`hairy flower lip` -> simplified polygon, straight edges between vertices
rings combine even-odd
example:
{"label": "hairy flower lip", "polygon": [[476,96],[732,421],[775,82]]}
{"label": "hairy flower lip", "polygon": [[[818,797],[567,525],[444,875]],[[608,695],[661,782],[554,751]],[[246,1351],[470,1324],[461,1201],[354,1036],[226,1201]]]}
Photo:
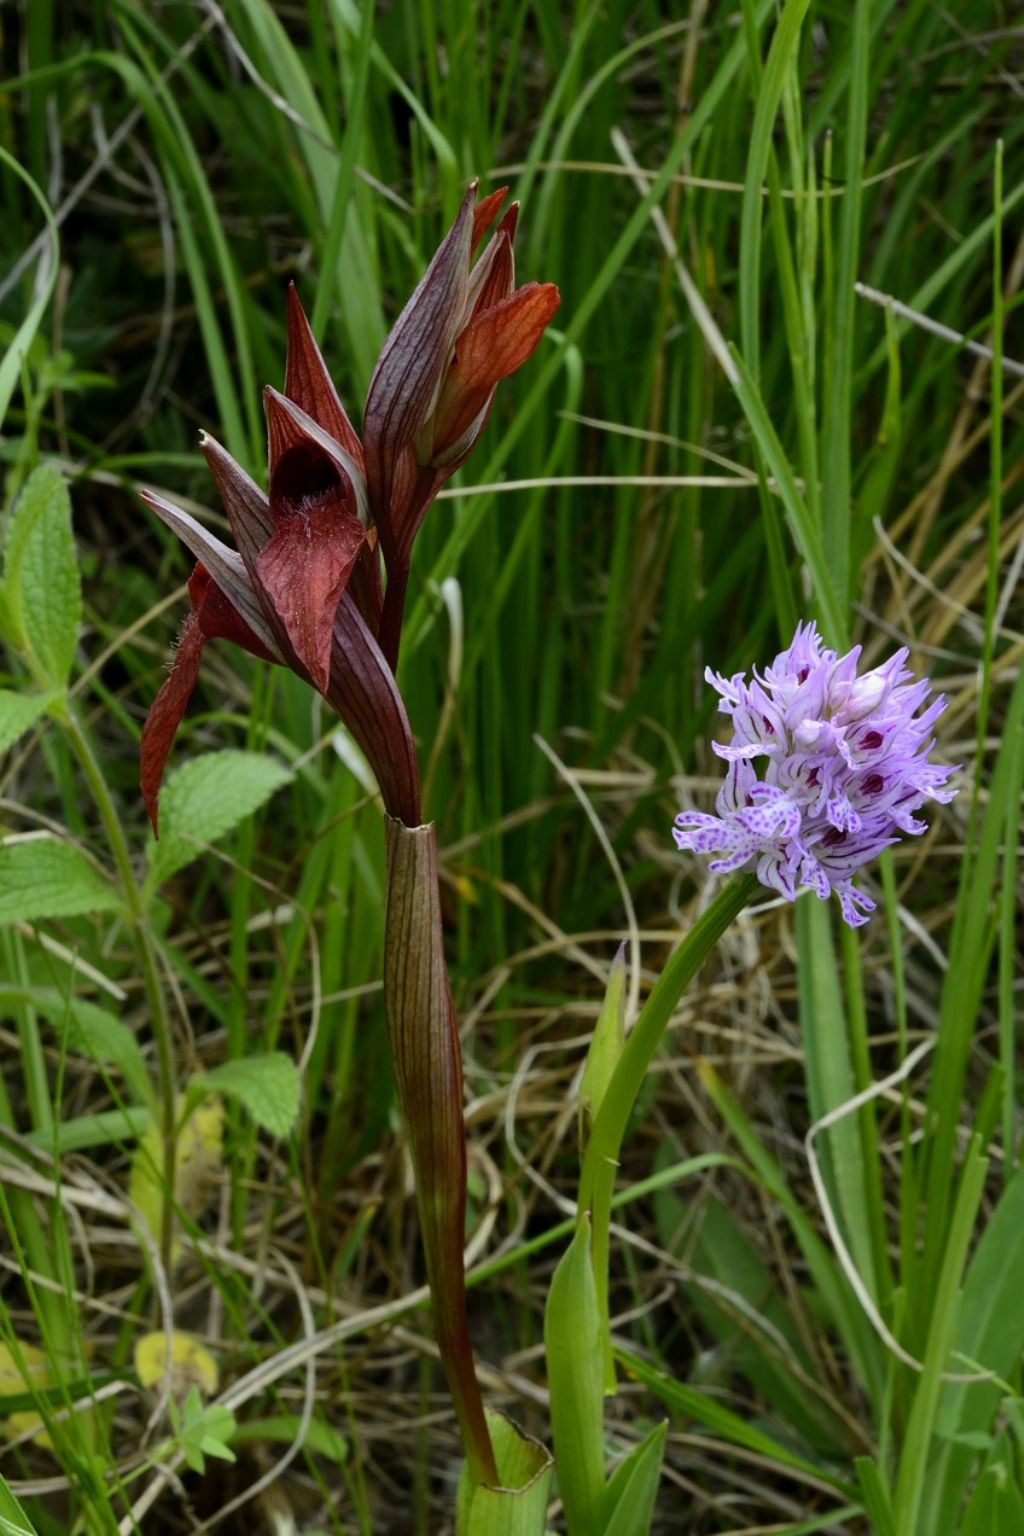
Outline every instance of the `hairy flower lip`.
{"label": "hairy flower lip", "polygon": [[312,455],[321,455],[331,463],[343,480],[350,506],[365,528],[370,524],[370,516],[365,479],[361,462],[299,405],[269,385],[264,387],[263,398],[268,430],[271,487],[273,488],[274,471],[284,454],[301,446]]}
{"label": "hairy flower lip", "polygon": [[[759,880],[792,901],[800,885],[809,886],[822,900],[836,892],[845,922],[854,927],[864,923],[875,902],[853,883],[853,876],[901,836],[923,833],[927,825],[912,814],[929,799],[946,804],[957,792],[944,786],[955,769],[931,763],[932,726],[946,704],[941,695],[926,705],[931,686],[905,669],[906,648],[858,678],[859,646],[841,657],[823,646],[814,624],[799,625],[790,646],[748,684],[742,672],[727,679],[707,668],[705,676],[720,695],[719,709],[733,719],[733,741],[712,747],[730,766],[717,798],[715,815],[685,811],[678,816],[672,834],[679,849],[717,855],[708,868],[721,874],[755,865]],[[758,778],[755,762],[763,761],[764,780]]]}

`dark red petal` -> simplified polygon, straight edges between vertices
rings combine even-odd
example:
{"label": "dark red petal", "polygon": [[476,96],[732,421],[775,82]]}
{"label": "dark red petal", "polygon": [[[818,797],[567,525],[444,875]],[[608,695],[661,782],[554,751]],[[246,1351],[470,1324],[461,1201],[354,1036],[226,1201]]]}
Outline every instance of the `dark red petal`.
{"label": "dark red petal", "polygon": [[330,687],[326,697],[350,731],[366,757],[376,777],[387,813],[414,827],[420,820],[420,788],[416,752],[405,708],[394,677],[381,650],[355,605],[351,592],[344,593],[335,618]]}
{"label": "dark red petal", "polygon": [[486,407],[489,393],[498,382],[516,370],[531,356],[560,302],[557,288],[550,284],[528,284],[490,309],[478,314],[458,339],[455,362],[449,370],[435,417],[433,445],[434,460],[442,460]]}
{"label": "dark red petal", "polygon": [[213,580],[204,566],[199,562],[188,582],[189,594],[204,640],[226,639],[260,659],[272,663],[279,663],[279,658],[264,645]]}
{"label": "dark red petal", "polygon": [[328,688],[334,616],[366,535],[361,523],[346,511],[344,497],[329,496],[308,508],[280,518],[274,536],[258,558],[260,579],[286,629],[292,649],[318,689],[325,694]]}
{"label": "dark red petal", "polygon": [[154,834],[158,836],[158,800],[166,763],[173,741],[197,679],[205,640],[197,614],[193,612],[186,617],[174,655],[171,670],[153,701],[141,733],[140,754],[140,788]]}
{"label": "dark red petal", "polygon": [[362,469],[363,462],[362,445],[341,403],[298,297],[295,286],[292,282],[288,288],[287,310],[288,344],[284,393],[320,426],[340,443]]}
{"label": "dark red petal", "polygon": [[394,547],[390,502],[397,460],[403,449],[414,439],[432,407],[438,383],[451,358],[455,340],[464,321],[473,220],[473,187],[469,188],[455,222],[435,254],[425,274],[395,324],[382,351],[370,383],[363,419],[363,438],[368,489],[373,516],[380,529],[385,556],[389,560]]}
{"label": "dark red petal", "polygon": [[508,190],[507,186],[498,189],[480,200],[473,209],[473,223],[471,239],[471,252],[475,252],[481,240],[496,216],[499,209],[507,196]]}

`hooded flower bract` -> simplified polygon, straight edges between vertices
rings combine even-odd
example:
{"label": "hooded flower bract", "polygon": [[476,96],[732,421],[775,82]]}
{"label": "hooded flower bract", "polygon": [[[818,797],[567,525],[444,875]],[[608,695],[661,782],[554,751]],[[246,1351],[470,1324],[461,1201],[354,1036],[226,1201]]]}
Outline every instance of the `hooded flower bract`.
{"label": "hooded flower bract", "polygon": [[846,923],[856,927],[865,922],[876,903],[852,881],[855,874],[888,846],[927,829],[915,814],[926,801],[949,802],[957,791],[945,787],[955,768],[930,762],[935,721],[946,706],[942,695],[928,701],[932,688],[906,668],[906,647],[879,666],[858,675],[859,645],[841,657],[825,646],[813,623],[798,625],[792,644],[748,684],[742,672],[727,679],[707,668],[706,679],[720,695],[719,711],[732,717],[733,735],[729,744],[714,743],[714,750],[729,766],[716,800],[717,816],[688,810],[677,815],[673,835],[679,849],[717,855],[708,866],[715,874],[754,869],[760,881],[791,901],[803,885],[825,900],[835,891]]}

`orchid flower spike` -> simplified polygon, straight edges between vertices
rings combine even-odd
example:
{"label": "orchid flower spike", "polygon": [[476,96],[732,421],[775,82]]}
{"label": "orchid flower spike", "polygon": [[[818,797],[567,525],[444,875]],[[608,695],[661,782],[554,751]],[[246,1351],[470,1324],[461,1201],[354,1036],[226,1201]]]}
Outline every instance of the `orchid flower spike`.
{"label": "orchid flower spike", "polygon": [[909,651],[904,647],[879,666],[858,676],[859,645],[842,657],[824,646],[813,622],[798,626],[792,644],[748,684],[743,673],[727,679],[707,668],[706,679],[720,694],[719,710],[732,718],[733,736],[728,745],[712,744],[729,768],[716,800],[717,815],[686,811],[677,815],[673,835],[678,849],[719,855],[707,867],[716,874],[751,868],[761,882],[792,902],[803,885],[823,900],[837,893],[843,918],[852,928],[865,923],[876,902],[853,882],[853,876],[888,846],[928,828],[914,813],[928,800],[947,804],[958,791],[944,787],[955,768],[928,761],[935,743],[931,730],[946,704],[941,695],[926,705],[931,686],[904,667]]}
{"label": "orchid flower spike", "polygon": [[338,396],[293,286],[288,296],[288,349],[283,392],[264,390],[269,452],[269,496],[263,492],[217,442],[204,434],[201,446],[225,506],[236,547],[229,548],[183,510],[150,491],[142,497],[188,546],[199,562],[188,585],[192,610],[182,630],[171,672],[154,702],[142,733],[141,778],[144,799],[155,831],[159,791],[169,750],[198,676],[202,651],[210,640],[227,639],[260,658],[285,665],[310,682],[340,714],[371,763],[389,813],[411,827],[419,821],[419,774],[405,710],[394,681],[412,544],[431,500],[467,457],[486,423],[498,383],[531,357],[560,300],[553,284],[515,285],[513,243],[519,205],[512,204],[474,264],[472,259],[507,195],[504,188],[477,202],[475,183],[467,190],[459,213],[383,347],[369,386],[361,442]]}
{"label": "orchid flower spike", "polygon": [[198,561],[188,586],[192,610],[183,627],[170,674],[157,695],[141,734],[141,788],[154,830],[158,829],[158,796],[170,748],[198,676],[202,650],[209,640],[228,639],[261,659],[285,665],[315,686],[347,724],[374,769],[388,813],[415,825],[420,813],[418,766],[406,712],[392,672],[375,638],[381,608],[375,532],[369,528],[362,448],[338,398],[294,291],[290,292],[285,394],[268,387],[264,393],[269,452],[269,495],[262,490],[211,436],[204,434],[200,444],[224,505],[236,547],[231,549],[186,512],[152,491],[142,498],[183,541]]}

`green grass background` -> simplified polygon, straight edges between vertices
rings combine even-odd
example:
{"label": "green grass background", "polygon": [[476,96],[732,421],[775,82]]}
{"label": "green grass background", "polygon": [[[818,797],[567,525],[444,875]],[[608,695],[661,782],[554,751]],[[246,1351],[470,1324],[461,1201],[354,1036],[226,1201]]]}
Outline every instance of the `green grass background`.
{"label": "green grass background", "polygon": [[[963,766],[961,797],[875,872],[883,907],[856,938],[811,900],[745,917],[685,1003],[629,1143],[611,1294],[626,1386],[608,1406],[609,1455],[620,1454],[661,1414],[670,1417],[659,1531],[1009,1535],[1024,1529],[1020,1387],[1024,1274],[1015,1049],[1021,980],[1015,880],[1022,759],[1021,277],[1022,48],[1010,9],[996,3],[595,4],[229,0],[207,5],[33,1],[1,12],[2,392],[7,516],[35,463],[57,463],[70,486],[85,601],[68,718],[41,722],[0,763],[0,826],[7,837],[46,829],[86,851],[123,891],[144,882],[136,743],[185,606],[186,556],[137,500],[141,483],[220,517],[196,440],[208,428],[258,477],[266,474],[260,388],[283,377],[285,283],[294,278],[355,420],[380,343],[473,177],[522,199],[518,275],[559,284],[563,304],[539,353],[503,390],[475,457],[432,510],[416,549],[401,677],[440,834],[453,982],[466,1031],[478,1344],[486,1396],[544,1439],[543,1303],[577,1169],[572,1083],[619,938],[642,939],[641,993],[711,887],[668,837],[681,798],[706,806],[717,774],[705,664],[728,673],[768,659],[807,614],[875,660],[903,642],[950,697],[937,751]],[[229,747],[274,755],[295,782],[145,899],[135,916],[8,911],[0,936],[1,1331],[16,1374],[0,1375],[0,1416],[33,1406],[52,1422],[49,1448],[8,1435],[0,1471],[40,1533],[182,1530],[247,1496],[218,1529],[433,1533],[449,1528],[458,1451],[422,1311],[400,1300],[419,1280],[415,1226],[389,1079],[379,997],[382,840],[379,809],[332,743],[333,724],[297,680],[214,645],[173,761]],[[272,1048],[306,1060],[299,1130],[275,1141],[234,1104],[196,1217],[215,1249],[185,1254],[173,1294],[176,1323],[206,1339],[237,1417],[236,1454],[130,1513],[153,1476],[141,1460],[168,1430],[134,1376],[133,1342],[160,1315],[143,1248],[101,1202],[124,1194],[147,1111],[122,1075],[68,1028],[74,1001],[101,1005],[131,1030],[156,1075],[147,952],[167,1004],[178,1080]],[[821,1137],[822,1178],[852,1264],[902,1359],[872,1325],[825,1232],[802,1142],[810,1123],[891,1072],[924,1040],[934,1045],[910,1076]],[[17,1375],[18,1345],[38,1346],[51,1363],[43,1386]],[[288,1366],[284,1348],[338,1320],[309,1364]],[[4,686],[33,687],[13,648]]]}

